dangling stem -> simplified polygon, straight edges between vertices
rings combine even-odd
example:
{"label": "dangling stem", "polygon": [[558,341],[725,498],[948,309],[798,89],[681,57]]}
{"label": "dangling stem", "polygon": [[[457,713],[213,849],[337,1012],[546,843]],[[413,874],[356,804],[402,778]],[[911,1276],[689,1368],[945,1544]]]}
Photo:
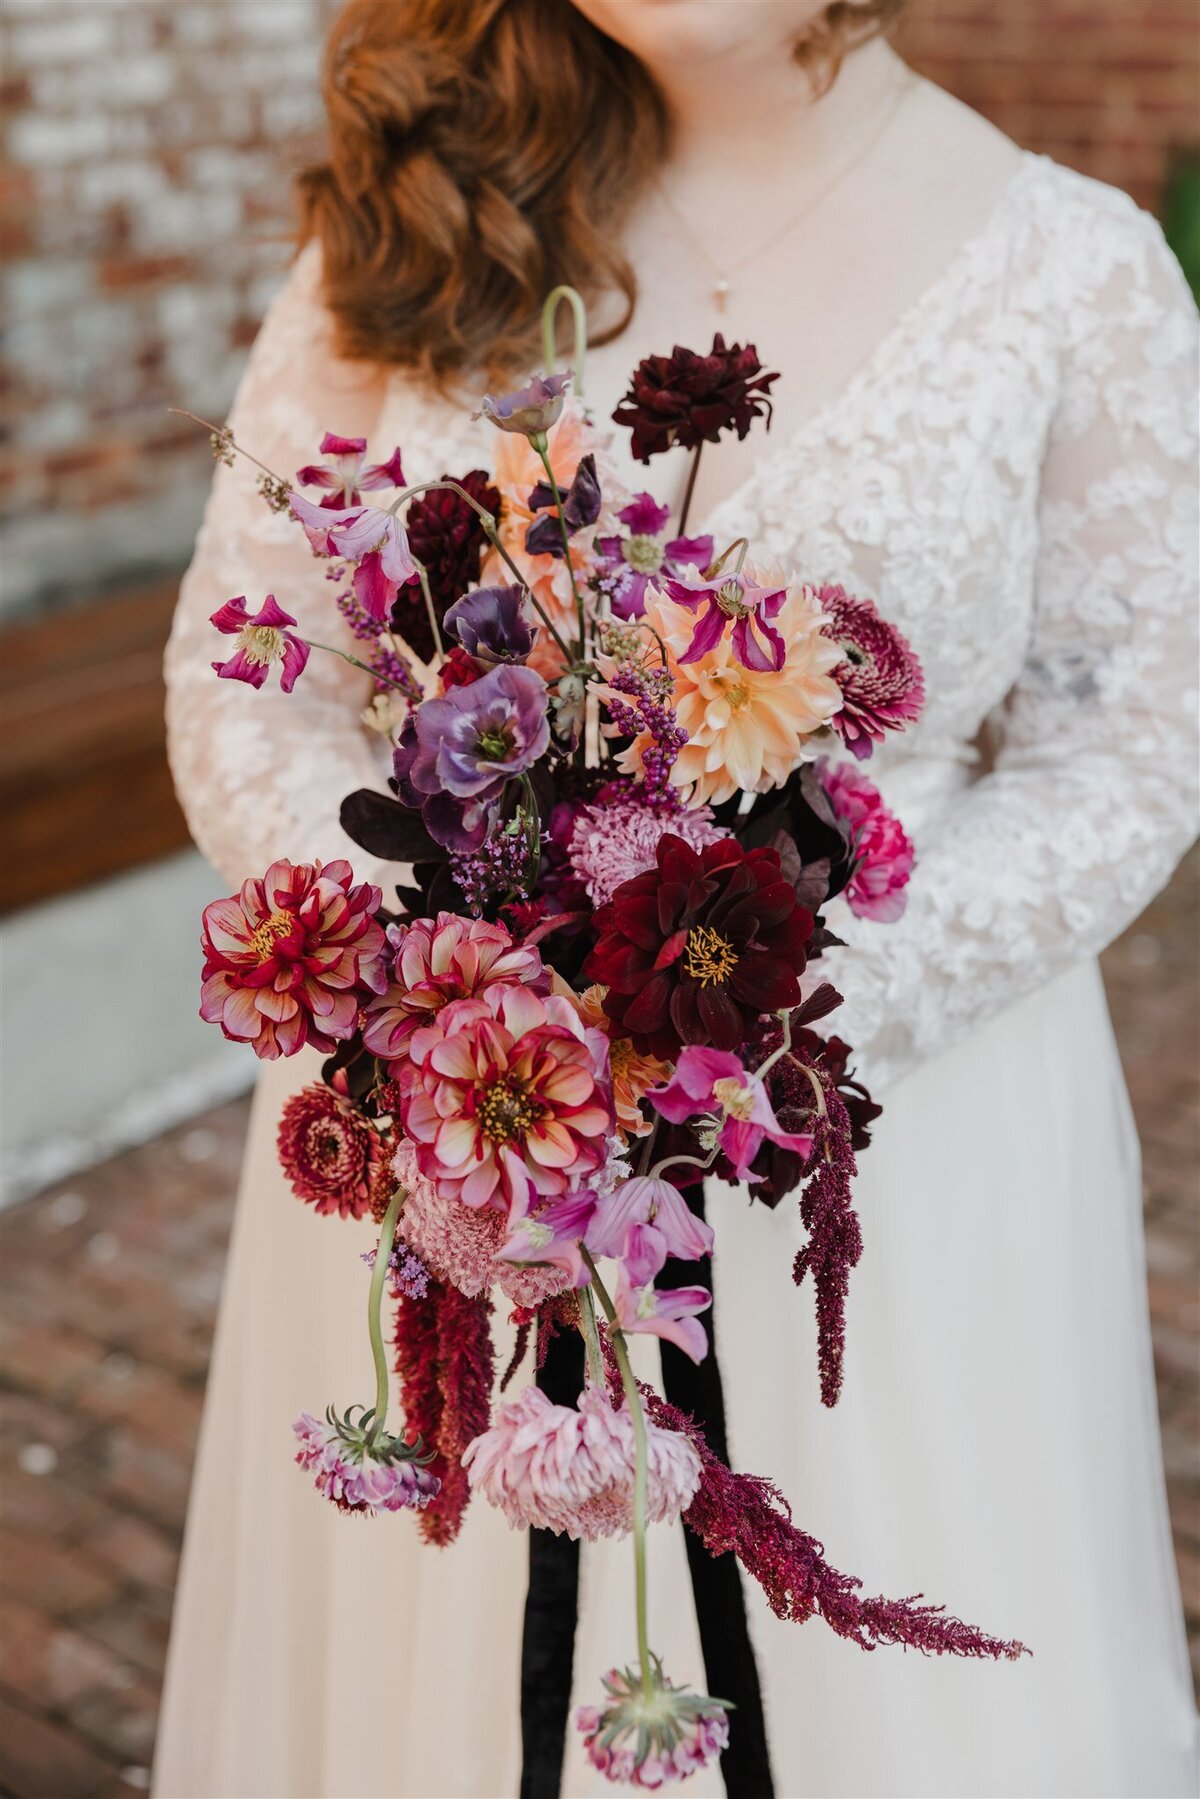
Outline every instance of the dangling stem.
{"label": "dangling stem", "polygon": [[784,1010],[778,1014],[781,1020],[782,1040],[781,1045],[763,1061],[754,1072],[759,1079],[764,1079],[777,1062],[789,1054],[791,1047],[792,1019],[790,1011]]}
{"label": "dangling stem", "polygon": [[657,1179],[661,1177],[662,1170],[669,1166],[683,1164],[694,1166],[703,1170],[709,1169],[717,1157],[715,1148],[706,1159],[702,1159],[682,1154],[668,1156],[655,1165],[650,1172],[649,1179]]}
{"label": "dangling stem", "polygon": [[389,1378],[388,1359],[383,1340],[381,1318],[381,1304],[399,1216],[407,1196],[407,1189],[397,1187],[390,1201],[382,1222],[368,1296],[368,1328],[376,1374],[376,1398],[369,1440],[372,1445],[385,1429],[389,1398]]}
{"label": "dangling stem", "polygon": [[421,585],[436,652],[438,656],[445,656],[444,644],[434,605],[426,568],[417,558],[413,557]]}
{"label": "dangling stem", "polygon": [[352,666],[370,675],[372,679],[378,683],[390,686],[403,693],[408,691],[400,684],[376,669],[372,668],[351,653],[330,645],[309,639],[304,639],[310,649],[322,651],[337,656]]}
{"label": "dangling stem", "polygon": [[185,417],[207,430],[229,448],[253,463],[273,481],[285,487],[291,487],[283,479],[235,440],[228,426],[217,426],[186,409],[170,407],[166,410],[172,415]]}
{"label": "dangling stem", "polygon": [[570,543],[570,533],[559,488],[550,462],[546,435],[539,432],[529,440],[541,460],[553,496],[565,561],[576,610],[579,637],[578,644],[578,655],[582,659],[586,652],[586,630],[583,600],[577,584]]}
{"label": "dangling stem", "polygon": [[553,373],[557,359],[555,323],[559,305],[565,300],[571,305],[574,321],[574,352],[573,363],[575,391],[581,401],[584,397],[584,381],[587,341],[586,309],[583,299],[576,289],[564,283],[553,289],[543,303],[541,326],[542,330],[543,357],[546,374]]}
{"label": "dangling stem", "polygon": [[580,1327],[586,1349],[588,1380],[593,1387],[603,1389],[604,1383],[603,1359],[600,1344],[592,1289],[588,1287],[580,1291]]}
{"label": "dangling stem", "polygon": [[615,1309],[588,1250],[582,1247],[582,1257],[592,1277],[592,1286],[607,1319],[609,1339],[618,1368],[634,1428],[635,1456],[633,1523],[637,1640],[643,1694],[648,1700],[653,1692],[652,1661],[649,1646],[647,1609],[646,1544],[648,1501],[648,1457],[645,1418],[641,1397],[629,1360],[624,1334],[617,1323]]}
{"label": "dangling stem", "polygon": [[740,551],[734,572],[740,573],[749,547],[748,539],[743,536],[734,539],[721,554],[710,564],[703,574],[704,580],[713,580],[723,569],[725,564],[736,549]]}
{"label": "dangling stem", "polygon": [[703,440],[696,445],[691,462],[681,508],[678,530],[681,535],[686,529],[698,471],[703,444]]}

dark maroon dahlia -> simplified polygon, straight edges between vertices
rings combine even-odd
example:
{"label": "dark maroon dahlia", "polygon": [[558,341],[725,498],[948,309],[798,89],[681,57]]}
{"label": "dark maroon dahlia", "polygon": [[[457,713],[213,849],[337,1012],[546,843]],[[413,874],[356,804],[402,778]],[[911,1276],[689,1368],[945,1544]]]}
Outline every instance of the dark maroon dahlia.
{"label": "dark maroon dahlia", "polygon": [[829,721],[858,760],[867,759],[887,729],[901,729],[920,715],[925,699],[922,666],[906,639],[880,615],[872,600],[852,597],[841,586],[831,585],[818,589],[820,601],[833,620],[826,634],[840,643],[846,659],[831,672],[843,691],[843,709]]}
{"label": "dark maroon dahlia", "polygon": [[[440,624],[443,615],[479,578],[486,538],[478,515],[461,495],[450,489],[434,489],[417,496],[407,509],[406,528],[412,553],[426,567],[434,606]],[[392,614],[392,628],[426,661],[432,657],[435,647],[420,584],[416,582],[401,589]],[[495,516],[501,502],[485,471],[476,469],[461,477],[441,476],[441,480],[453,479],[482,506]]]}
{"label": "dark maroon dahlia", "polygon": [[585,964],[585,975],[606,985],[605,1011],[640,1051],[672,1058],[685,1043],[734,1050],[758,1034],[761,1016],[799,1004],[799,982],[814,921],[811,913],[799,906],[792,885],[782,877],[778,853],[766,847],[747,851],[731,838],[695,850],[675,834],[667,834],[658,842],[656,867],[623,883],[595,915],[596,943]]}
{"label": "dark maroon dahlia", "polygon": [[318,1213],[360,1218],[371,1209],[372,1191],[382,1170],[383,1147],[377,1132],[350,1099],[321,1084],[311,1084],[289,1099],[284,1109],[277,1136],[278,1155],[283,1170],[297,1197],[313,1206]]}
{"label": "dark maroon dahlia", "polygon": [[769,427],[773,407],[767,393],[777,374],[765,372],[753,346],[726,345],[722,334],[716,333],[711,352],[705,356],[676,345],[669,356],[651,355],[636,366],[628,391],[613,414],[615,422],[632,430],[632,454],[642,462],[677,445],[690,449],[704,442],[716,442],[722,432],[733,430],[744,439],[756,417],[765,416]]}

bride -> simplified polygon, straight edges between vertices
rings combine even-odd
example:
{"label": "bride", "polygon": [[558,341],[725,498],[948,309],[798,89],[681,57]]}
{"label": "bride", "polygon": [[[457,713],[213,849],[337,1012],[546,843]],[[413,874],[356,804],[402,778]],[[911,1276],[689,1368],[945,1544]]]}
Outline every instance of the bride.
{"label": "bride", "polygon": [[[871,766],[918,846],[907,916],[885,930],[844,917],[844,1034],[885,1110],[856,1189],[868,1246],[850,1300],[846,1393],[834,1412],[819,1406],[810,1322],[788,1279],[799,1223],[715,1185],[717,1332],[735,1463],[775,1477],[806,1526],[876,1591],[925,1592],[1035,1651],[1013,1666],[862,1652],[821,1626],[782,1624],[746,1592],[771,1768],[708,1770],[693,1791],[788,1795],[1174,1795],[1195,1791],[1195,1723],[1163,1490],[1144,1288],[1138,1150],[1094,958],[1166,881],[1193,830],[1194,308],[1156,225],[1124,195],[1025,152],[902,65],[879,34],[902,0],[348,0],[327,63],[331,159],[305,178],[306,243],[255,347],[232,421],[239,440],[285,475],[313,459],[323,431],[367,436],[381,459],[399,442],[413,478],[489,466],[496,442],[469,409],[489,372],[529,372],[540,296],[561,279],[587,292],[597,326],[587,394],[603,423],[639,357],[726,331],[781,370],[773,430],[705,455],[691,514],[723,543],[741,535],[806,578],[874,596],[922,657],[929,700],[922,721]],[[273,1133],[285,1095],[314,1077],[310,1055],[265,1067],[254,1109],[180,1582],[156,1776],[162,1799],[550,1794],[555,1782],[520,1776],[520,1670],[527,1545],[478,1503],[453,1550],[427,1548],[404,1517],[367,1526],[337,1516],[290,1464],[290,1419],[362,1386],[360,1225],[331,1226],[294,1201],[275,1163]],[[292,698],[215,681],[209,613],[232,595],[273,593],[319,639],[339,629],[324,574],[293,525],[262,505],[245,465],[220,469],[168,651],[172,767],[197,840],[233,887],[277,858],[350,857],[360,876],[394,882],[340,834],[339,798],[385,779],[387,747],[354,724],[363,700],[355,670],[319,657]],[[626,1563],[585,1544],[573,1675],[582,1700],[631,1634]],[[677,1679],[705,1684],[681,1532],[655,1537],[657,1646]],[[686,470],[672,454],[623,478],[677,504]],[[569,1742],[560,1790],[573,1799],[604,1785]]]}

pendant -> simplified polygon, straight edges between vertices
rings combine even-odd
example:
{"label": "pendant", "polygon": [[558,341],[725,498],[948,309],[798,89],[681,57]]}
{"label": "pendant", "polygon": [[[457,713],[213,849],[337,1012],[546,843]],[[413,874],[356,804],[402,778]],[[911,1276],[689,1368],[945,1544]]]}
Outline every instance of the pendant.
{"label": "pendant", "polygon": [[724,313],[730,292],[730,285],[726,278],[722,276],[718,280],[715,287],[713,297],[718,310]]}

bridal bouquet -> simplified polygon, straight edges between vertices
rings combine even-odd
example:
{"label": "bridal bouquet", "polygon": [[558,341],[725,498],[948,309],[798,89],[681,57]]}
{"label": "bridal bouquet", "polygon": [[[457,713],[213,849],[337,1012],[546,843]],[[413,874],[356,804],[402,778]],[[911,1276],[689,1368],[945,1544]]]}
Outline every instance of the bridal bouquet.
{"label": "bridal bouquet", "polygon": [[[613,1779],[655,1788],[700,1768],[729,1740],[726,1703],[675,1684],[651,1649],[644,1574],[647,1526],[681,1518],[714,1557],[733,1551],[782,1619],[822,1618],[853,1640],[988,1657],[1021,1652],[925,1604],[862,1597],[858,1582],[834,1570],[767,1478],[730,1470],[693,1420],[633,1375],[628,1339],[653,1334],[698,1363],[708,1354],[706,1272],[715,1242],[702,1199],[705,1176],[739,1182],[768,1207],[796,1195],[807,1236],[790,1273],[815,1292],[821,1398],[832,1406],[840,1391],[847,1282],[862,1249],[850,1182],[879,1108],[853,1076],[850,1049],[822,1026],[840,1002],[829,968],[839,943],[822,911],[836,895],[881,926],[901,913],[914,852],[863,768],[877,742],[918,716],[924,696],[917,658],[871,601],[761,562],[750,543],[686,534],[700,449],[770,416],[772,383],[751,346],[647,358],[614,415],[643,463],[676,444],[694,455],[682,515],[617,483],[603,433],[583,405],[583,319],[576,307],[575,367],[481,404],[497,433],[494,467],[406,486],[399,454],[368,464],[365,441],[326,434],[319,461],[286,478],[262,471],[264,503],[289,513],[327,567],[336,600],[374,685],[364,724],[390,741],[394,797],[365,790],[345,797],[343,827],[372,857],[412,867],[412,883],[386,899],[344,862],[275,865],[205,911],[202,1015],[267,1059],[317,1048],[323,1073],[285,1105],[278,1152],[295,1194],[324,1214],[376,1220],[367,1315],[377,1383],[373,1402],[296,1420],[297,1460],[331,1502],[350,1512],[416,1511],[428,1542],[450,1544],[473,1492],[519,1527],[634,1540],[638,1654],[575,1719],[592,1761]],[[216,674],[261,687],[275,665],[290,692],[316,645],[297,634],[284,597],[228,600],[212,623],[234,642]],[[535,1382],[506,1398],[521,1366],[564,1330],[582,1334],[586,1373],[575,1405],[554,1404]],[[490,1322],[496,1304],[516,1323],[516,1349],[497,1387]],[[381,1314],[386,1295],[397,1306],[390,1358]],[[391,1417],[391,1360],[399,1379],[404,1425]],[[243,449],[219,429],[213,448],[226,461]],[[553,366],[554,294],[545,313],[548,369]]]}

